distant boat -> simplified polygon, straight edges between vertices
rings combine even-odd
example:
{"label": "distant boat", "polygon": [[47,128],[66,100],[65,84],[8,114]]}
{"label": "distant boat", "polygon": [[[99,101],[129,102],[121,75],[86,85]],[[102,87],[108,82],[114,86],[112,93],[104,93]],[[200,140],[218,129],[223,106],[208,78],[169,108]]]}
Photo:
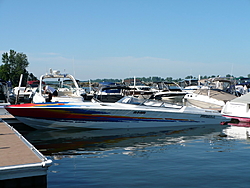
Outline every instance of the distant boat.
{"label": "distant boat", "polygon": [[128,91],[131,89],[127,86],[110,82],[101,82],[103,83],[99,83],[99,86],[94,93],[94,98],[95,98],[103,102],[116,102],[128,94]]}
{"label": "distant boat", "polygon": [[182,90],[180,86],[177,83],[173,82],[165,81],[163,82],[154,82],[152,86],[152,91],[154,91],[154,93],[150,98],[150,99],[154,99],[164,101],[166,102],[182,104],[184,96],[188,93],[187,92]]}
{"label": "distant boat", "polygon": [[206,83],[199,89],[198,89],[192,93],[187,93],[189,94],[185,95],[184,100],[185,105],[190,105],[205,109],[211,109],[220,111],[226,103],[228,101],[230,101],[236,98],[237,96],[235,88],[235,84],[230,80],[228,80],[224,78],[211,78],[206,81]]}
{"label": "distant boat", "polygon": [[180,80],[179,84],[182,89],[182,91],[184,91],[188,93],[192,93],[197,90],[201,88],[202,87],[201,83],[199,79],[185,79],[181,81]]}
{"label": "distant boat", "polygon": [[125,97],[115,103],[105,103],[95,102],[94,97],[92,102],[81,102],[77,103],[63,102],[42,103],[34,104],[24,104],[5,106],[6,110],[22,122],[34,128],[58,128],[77,127],[84,128],[105,129],[128,128],[168,127],[183,126],[190,126],[195,127],[210,124],[217,124],[226,119],[219,113],[212,110],[205,110],[192,107],[172,105],[162,102],[154,100],[141,100],[132,96],[128,97]]}
{"label": "distant boat", "polygon": [[139,98],[145,99],[149,99],[152,95],[154,92],[151,87],[146,85],[141,84],[139,85],[130,85],[129,87],[130,89],[128,95],[133,96]]}

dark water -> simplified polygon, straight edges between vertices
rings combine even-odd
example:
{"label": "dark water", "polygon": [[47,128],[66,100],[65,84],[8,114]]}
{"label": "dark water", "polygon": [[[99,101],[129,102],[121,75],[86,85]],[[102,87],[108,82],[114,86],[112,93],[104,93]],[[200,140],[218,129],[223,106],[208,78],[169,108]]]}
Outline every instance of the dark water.
{"label": "dark water", "polygon": [[244,127],[213,125],[208,125],[200,128],[193,128],[170,130],[129,130],[91,131],[81,130],[53,131],[30,131],[22,134],[45,155],[53,160],[53,164],[48,171],[48,187],[134,187],[138,188],[143,187],[211,187],[250,187],[250,167],[249,163],[250,149],[250,143],[247,135],[250,128]]}

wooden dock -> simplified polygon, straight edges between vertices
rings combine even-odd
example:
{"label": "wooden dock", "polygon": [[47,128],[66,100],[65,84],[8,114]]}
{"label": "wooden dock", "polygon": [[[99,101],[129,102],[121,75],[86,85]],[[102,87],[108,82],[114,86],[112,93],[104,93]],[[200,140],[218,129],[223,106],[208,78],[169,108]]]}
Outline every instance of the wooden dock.
{"label": "wooden dock", "polygon": [[[0,123],[0,187],[47,187],[47,170],[50,165],[53,162],[45,157],[16,130],[3,120],[1,120]],[[14,118],[10,115],[6,116],[0,115],[0,118]]]}

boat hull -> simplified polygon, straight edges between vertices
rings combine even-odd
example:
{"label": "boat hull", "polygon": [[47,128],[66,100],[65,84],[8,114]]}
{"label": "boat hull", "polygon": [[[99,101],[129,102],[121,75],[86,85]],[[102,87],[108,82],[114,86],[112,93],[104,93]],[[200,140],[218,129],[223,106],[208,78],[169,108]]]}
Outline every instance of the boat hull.
{"label": "boat hull", "polygon": [[62,103],[45,103],[41,104],[33,104],[11,105],[5,108],[20,121],[32,127],[40,129],[41,128],[56,128],[75,127],[99,129],[129,128],[163,127],[174,126],[197,126],[207,124],[218,124],[225,119],[220,114],[213,111],[201,111],[199,110],[195,111],[186,107],[169,109],[169,108],[148,107],[135,105],[104,103],[82,103],[78,104]]}
{"label": "boat hull", "polygon": [[250,104],[246,103],[231,102],[227,102],[225,106],[223,107],[222,112],[221,112],[224,117],[232,119],[236,119],[240,122],[245,122],[250,123],[250,112],[249,110]]}

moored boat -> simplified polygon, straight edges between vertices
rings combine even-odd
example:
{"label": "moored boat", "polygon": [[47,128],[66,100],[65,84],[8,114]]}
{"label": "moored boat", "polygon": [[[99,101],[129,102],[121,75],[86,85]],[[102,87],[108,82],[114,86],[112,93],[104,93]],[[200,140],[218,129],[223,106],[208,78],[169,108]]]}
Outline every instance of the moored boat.
{"label": "moored boat", "polygon": [[[32,101],[33,96],[36,92],[39,86],[39,80],[35,80],[31,81],[27,81],[27,83],[25,87],[14,87],[12,91],[11,97],[12,103],[17,103],[21,102],[28,103]],[[44,84],[45,84],[45,82],[41,83]]]}
{"label": "moored boat", "polygon": [[154,94],[149,98],[151,99],[162,100],[160,101],[168,102],[176,104],[181,104],[185,95],[187,94],[187,92],[182,90],[180,86],[177,83],[168,81],[163,81],[165,82],[154,82],[152,87],[152,91],[154,91]]}
{"label": "moored boat", "polygon": [[94,94],[94,98],[95,98],[103,102],[115,102],[119,100],[125,96],[129,92],[130,88],[127,86],[119,84],[107,82],[102,82],[104,83],[99,83],[99,86]]}
{"label": "moored boat", "polygon": [[185,105],[190,105],[205,109],[211,109],[221,111],[221,110],[228,100],[229,101],[230,101],[236,98],[237,96],[235,89],[235,85],[233,81],[218,77],[219,78],[212,78],[208,79],[200,89],[198,89],[192,93],[187,93],[189,94],[185,95],[184,100]]}
{"label": "moored boat", "polygon": [[225,106],[223,108],[221,112],[223,116],[228,118],[235,119],[241,122],[250,122],[250,93],[246,93],[248,94],[243,95],[240,97],[239,97],[227,102]]}
{"label": "moored boat", "polygon": [[78,127],[85,128],[104,129],[127,128],[165,127],[174,126],[191,126],[195,127],[207,124],[218,124],[225,119],[217,111],[200,109],[199,108],[183,106],[173,105],[154,100],[147,100],[141,101],[140,99],[129,96],[123,98],[115,103],[85,102],[74,103],[66,102],[55,102],[47,103],[10,105],[5,107],[10,113],[23,123],[35,128],[55,128]]}

